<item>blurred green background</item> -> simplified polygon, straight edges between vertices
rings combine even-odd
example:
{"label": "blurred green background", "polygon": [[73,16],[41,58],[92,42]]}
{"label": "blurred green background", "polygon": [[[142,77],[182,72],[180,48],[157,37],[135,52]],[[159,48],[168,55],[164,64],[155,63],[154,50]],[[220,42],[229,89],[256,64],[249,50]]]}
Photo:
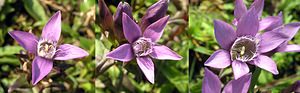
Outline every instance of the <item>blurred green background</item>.
{"label": "blurred green background", "polygon": [[[212,53],[220,48],[215,39],[214,34],[213,20],[216,19],[222,20],[230,24],[234,18],[233,12],[234,8],[234,0],[190,0],[189,11],[189,21],[188,34],[191,38],[192,44],[190,51],[189,76],[189,85],[191,93],[200,93],[201,91],[202,80],[204,76],[204,63]],[[274,93],[281,93],[281,91],[286,89],[290,87],[295,81],[300,80],[300,53],[276,53],[271,59],[275,60],[280,74],[278,75],[273,75],[270,73],[263,70],[260,75],[258,81],[258,85],[255,90],[261,92]],[[285,24],[292,22],[300,22],[300,0],[265,0],[265,4],[263,12],[263,18],[267,16],[277,15],[281,10],[283,13],[283,19]],[[233,75],[230,67],[224,70],[223,74],[221,75],[221,79],[223,83],[227,82],[232,79]],[[293,44],[300,44],[300,35],[299,33],[288,43]],[[244,0],[248,8],[253,1],[254,0]]]}
{"label": "blurred green background", "polygon": [[[95,50],[94,44],[95,35],[94,30],[96,26],[95,21],[96,0],[0,0],[0,47],[0,93],[11,92],[25,93],[38,92],[69,92],[67,93],[76,92],[94,92],[94,80],[95,56],[94,58]],[[65,61],[54,61],[54,66],[52,71],[41,81],[35,86],[31,86],[31,65],[32,57],[26,53],[26,52],[16,41],[12,39],[8,33],[9,31],[18,30],[35,33],[35,35],[40,36],[43,27],[50,17],[59,10],[62,12],[62,32],[59,43],[66,43],[75,45],[80,47],[87,51],[91,55],[82,59],[78,59]]]}
{"label": "blurred green background", "polygon": [[[156,93],[177,93],[179,92],[184,93],[188,92],[188,55],[189,57],[188,51],[191,43],[187,34],[187,20],[188,18],[187,13],[187,8],[188,0],[170,0],[168,7],[167,15],[170,15],[170,19],[167,26],[165,27],[163,36],[158,42],[158,44],[165,45],[176,52],[184,58],[179,61],[157,60],[153,59],[155,66],[155,83],[153,84],[149,83],[136,63],[136,61],[134,60],[125,65],[123,62],[115,61],[104,58],[108,52],[121,45],[107,39],[103,33],[106,33],[99,27],[96,31],[96,60],[97,64],[96,81],[96,92],[100,92],[109,93],[115,92],[117,93],[124,92],[141,93],[145,92]],[[133,9],[133,16],[136,21],[140,21],[140,20],[145,13],[147,8],[159,0],[123,0],[130,4]],[[116,7],[120,1],[118,0],[110,1],[112,0],[105,0],[107,5],[113,14],[116,12]]]}

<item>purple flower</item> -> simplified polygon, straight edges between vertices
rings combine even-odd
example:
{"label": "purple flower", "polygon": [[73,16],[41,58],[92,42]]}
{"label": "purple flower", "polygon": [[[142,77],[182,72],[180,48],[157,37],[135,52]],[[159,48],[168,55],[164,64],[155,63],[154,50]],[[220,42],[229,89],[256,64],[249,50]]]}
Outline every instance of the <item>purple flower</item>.
{"label": "purple flower", "polygon": [[71,45],[69,44],[57,45],[61,32],[61,12],[59,11],[53,15],[43,29],[41,37],[39,38],[34,35],[33,34],[21,31],[13,31],[9,32],[12,38],[13,38],[24,48],[29,52],[34,54],[36,56],[35,57],[32,63],[32,84],[34,85],[36,84],[48,74],[51,70],[53,66],[53,60],[67,60],[77,58],[81,58],[89,55],[86,51],[76,46]]}
{"label": "purple flower", "polygon": [[159,45],[154,42],[156,42],[161,38],[163,31],[163,30],[166,25],[169,18],[169,16],[166,16],[158,20],[150,25],[145,29],[144,33],[142,33],[141,28],[125,13],[123,13],[122,22],[124,35],[127,40],[129,43],[124,44],[107,54],[107,58],[109,58],[120,61],[127,62],[133,59],[134,58],[136,58],[137,62],[138,65],[143,72],[147,79],[152,83],[154,83],[154,65],[150,57],[157,59],[182,60],[181,59],[182,57],[167,47],[162,45]]}
{"label": "purple flower", "polygon": [[290,37],[282,33],[273,31],[269,31],[262,34],[257,35],[259,28],[259,21],[255,12],[255,8],[251,8],[247,13],[240,18],[237,26],[236,33],[232,26],[224,22],[219,20],[215,20],[214,22],[215,36],[217,41],[222,49],[215,52],[211,55],[205,63],[205,66],[208,66],[216,68],[225,68],[231,65],[232,67],[235,79],[237,79],[249,72],[249,69],[247,63],[257,66],[270,72],[274,74],[278,74],[276,63],[269,57],[263,54],[276,48]]}
{"label": "purple flower", "polygon": [[251,79],[251,73],[246,74],[241,77],[238,79],[229,81],[225,86],[223,90],[223,92],[221,92],[221,84],[222,84],[220,80],[217,75],[216,75],[211,71],[209,69],[205,68],[204,75],[204,77],[202,85],[202,92],[205,93],[247,93],[248,90],[250,85]]}
{"label": "purple flower", "polygon": [[[282,13],[281,12],[277,15],[279,16],[271,16],[264,18],[263,19],[259,21],[259,31],[263,30],[270,31],[277,27],[281,26],[283,23],[282,17]],[[246,6],[243,2],[243,0],[237,0],[235,1],[235,5],[234,14],[235,18],[233,22],[233,24],[237,25],[237,23],[242,16],[248,11]],[[254,9],[254,13],[258,15],[258,19],[260,19],[260,17],[261,17],[264,5],[264,0],[253,0],[255,1],[251,4],[250,8],[253,8]]]}

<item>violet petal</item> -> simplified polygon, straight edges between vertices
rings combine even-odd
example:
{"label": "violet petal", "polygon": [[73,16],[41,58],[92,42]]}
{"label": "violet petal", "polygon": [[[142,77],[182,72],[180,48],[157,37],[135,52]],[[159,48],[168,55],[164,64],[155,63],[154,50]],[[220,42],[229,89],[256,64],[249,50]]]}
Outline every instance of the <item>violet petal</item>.
{"label": "violet petal", "polygon": [[117,8],[117,10],[115,14],[113,19],[114,21],[114,33],[117,39],[120,40],[122,40],[118,42],[121,42],[123,40],[125,39],[123,31],[122,18],[123,13],[125,13],[132,19],[133,19],[132,12],[132,8],[130,6],[127,2],[120,2]]}
{"label": "violet petal", "polygon": [[37,50],[37,46],[38,38],[34,35],[30,33],[21,31],[13,31],[9,32],[9,35],[13,38],[25,49],[31,53],[35,53],[36,55]]}
{"label": "violet petal", "polygon": [[251,75],[252,77],[251,73],[249,73],[236,80],[232,80],[227,83],[223,90],[223,93],[247,93],[251,82]]}
{"label": "violet petal", "polygon": [[282,32],[283,33],[289,37],[287,40],[288,41],[292,39],[297,33],[300,28],[300,22],[296,22],[294,23],[290,23],[278,28],[278,29],[273,30],[277,32]]}
{"label": "violet petal", "polygon": [[282,25],[283,25],[282,14],[281,12],[278,16],[270,16],[262,19],[259,23],[259,31],[263,30],[270,31]]}
{"label": "violet petal", "polygon": [[36,55],[32,63],[32,84],[35,85],[41,80],[49,73],[50,73],[51,70],[53,66],[53,61],[48,59],[47,59],[37,56]]}
{"label": "violet petal", "polygon": [[143,36],[147,38],[149,38],[153,41],[151,42],[157,42],[161,37],[163,33],[163,31],[168,21],[169,17],[170,16],[166,16],[162,18],[153,23],[146,28]]}
{"label": "violet petal", "polygon": [[202,84],[202,92],[205,93],[221,93],[221,82],[218,77],[217,75],[216,75],[208,69],[206,68],[204,68],[205,72],[204,70],[204,78]]}
{"label": "violet petal", "polygon": [[288,39],[288,36],[280,32],[271,31],[263,33],[260,37],[261,39],[259,40],[261,40],[259,44],[259,50],[261,53],[265,53],[270,51],[276,48],[286,40]]}
{"label": "violet petal", "polygon": [[77,58],[81,58],[89,55],[90,54],[86,51],[76,46],[75,46],[68,44],[62,44],[64,45],[61,45],[58,47],[58,51],[56,52],[55,57],[54,59],[57,60],[68,60]]}
{"label": "violet petal", "polygon": [[234,17],[235,15],[236,20],[239,20],[245,13],[246,15],[247,9],[247,8],[245,4],[244,5],[243,0],[235,0]]}
{"label": "violet petal", "polygon": [[154,84],[154,65],[150,57],[137,57],[136,60],[137,58],[137,63],[140,68],[150,83]]}
{"label": "violet petal", "polygon": [[183,58],[175,52],[168,48],[168,47],[161,45],[159,46],[153,46],[153,52],[149,55],[153,58],[157,59],[161,59],[165,60],[163,59],[174,60],[180,60]]}
{"label": "violet petal", "polygon": [[120,2],[117,7],[117,10],[115,14],[114,15],[114,22],[118,24],[122,24],[122,17],[123,13],[126,13],[132,20],[133,18],[132,13],[132,9],[128,3],[126,2]]}
{"label": "violet petal", "polygon": [[129,16],[125,13],[123,13],[122,20],[123,30],[125,38],[127,39],[129,43],[132,43],[140,37],[142,36],[142,33],[140,28]]}
{"label": "violet petal", "polygon": [[110,58],[116,60],[127,62],[133,59],[134,57],[133,51],[131,45],[129,44],[124,44],[120,46],[114,50],[110,52],[105,56],[108,58]]}
{"label": "violet petal", "polygon": [[233,27],[230,25],[220,20],[214,20],[214,31],[216,39],[218,43],[223,49],[228,50],[230,49],[233,42],[235,41],[236,37],[236,33],[234,31]]}
{"label": "violet petal", "polygon": [[282,52],[300,52],[300,45],[287,45],[283,48],[281,48],[277,51]]}
{"label": "violet petal", "polygon": [[219,50],[215,52],[206,60],[207,61],[203,64],[206,66],[217,68],[224,68],[228,67],[231,63],[230,55],[228,51],[224,50]]}
{"label": "violet petal", "polygon": [[168,9],[168,0],[159,0],[159,1],[148,8],[145,15],[142,18],[140,22],[141,22],[140,25],[140,26],[143,32],[150,24],[151,24],[155,22],[165,16]]}
{"label": "violet petal", "polygon": [[255,9],[254,10],[254,13],[257,14],[257,17],[260,18],[262,14],[264,6],[264,0],[254,0],[254,1],[250,7],[251,8]]}
{"label": "violet petal", "polygon": [[58,42],[59,39],[61,34],[61,12],[59,11],[57,12],[50,18],[48,22],[44,27],[42,31],[42,33],[41,37],[44,39],[51,40],[57,42]]}
{"label": "violet petal", "polygon": [[237,24],[237,35],[238,37],[243,36],[248,36],[246,35],[254,36],[256,35],[259,29],[259,21],[256,14],[254,13],[254,9],[250,9],[246,14],[241,17]]}
{"label": "violet petal", "polygon": [[268,56],[260,55],[259,55],[256,60],[253,61],[255,65],[272,73],[276,75],[280,73],[278,72],[276,63],[270,58]]}
{"label": "violet petal", "polygon": [[249,69],[246,63],[244,62],[238,61],[236,60],[232,62],[232,69],[234,74],[234,78],[237,79],[238,79],[248,73],[249,73]]}

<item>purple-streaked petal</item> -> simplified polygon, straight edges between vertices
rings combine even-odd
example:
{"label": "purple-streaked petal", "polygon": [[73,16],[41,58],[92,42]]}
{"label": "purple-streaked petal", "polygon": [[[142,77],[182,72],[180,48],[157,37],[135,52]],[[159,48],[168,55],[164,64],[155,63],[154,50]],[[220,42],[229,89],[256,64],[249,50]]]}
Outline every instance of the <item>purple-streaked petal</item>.
{"label": "purple-streaked petal", "polygon": [[35,53],[37,52],[36,48],[37,50],[37,46],[38,38],[34,35],[30,33],[21,31],[12,31],[8,33],[10,34],[10,36],[16,40],[22,47],[31,53]]}
{"label": "purple-streaked petal", "polygon": [[127,39],[129,43],[132,43],[140,37],[142,36],[142,33],[140,28],[129,16],[125,13],[123,13],[122,20],[123,30],[125,38]]}
{"label": "purple-streaked petal", "polygon": [[57,12],[52,16],[44,27],[42,31],[42,33],[41,38],[54,41],[57,42],[58,42],[59,39],[61,34],[61,12],[59,11]]}
{"label": "purple-streaked petal", "polygon": [[253,8],[254,9],[254,13],[257,14],[257,17],[260,18],[262,14],[264,6],[264,0],[254,0],[254,1],[250,7],[250,9]]}
{"label": "purple-streaked petal", "polygon": [[64,45],[61,45],[58,47],[58,51],[56,52],[55,57],[54,59],[57,60],[68,60],[77,58],[81,58],[89,55],[90,54],[86,51],[76,46],[75,46],[68,44],[62,44]]}
{"label": "purple-streaked petal", "polygon": [[217,68],[224,68],[228,67],[231,63],[230,55],[228,51],[224,50],[219,50],[215,52],[206,60],[207,61],[203,64],[206,66]]}
{"label": "purple-streaked petal", "polygon": [[262,53],[265,53],[270,51],[276,48],[281,44],[288,39],[288,36],[280,32],[270,31],[268,32],[263,33],[260,37],[259,47],[259,51]]}
{"label": "purple-streaked petal", "polygon": [[234,17],[235,15],[236,20],[239,20],[245,13],[246,15],[247,9],[247,8],[245,4],[244,5],[243,0],[235,0]]}
{"label": "purple-streaked petal", "polygon": [[251,82],[251,73],[249,73],[236,80],[232,80],[228,82],[224,88],[223,93],[247,93],[248,90]]}
{"label": "purple-streaked petal", "polygon": [[282,32],[283,33],[289,37],[287,40],[288,41],[292,39],[297,33],[300,27],[300,22],[296,22],[294,23],[290,23],[278,28],[278,29],[273,30],[277,32]]}
{"label": "purple-streaked petal", "polygon": [[238,37],[243,36],[248,36],[246,35],[254,36],[256,35],[259,29],[259,21],[257,17],[257,14],[254,13],[254,9],[250,9],[247,13],[240,18],[240,20],[238,20],[237,27],[237,32],[236,32]]}
{"label": "purple-streaked petal", "polygon": [[129,44],[124,44],[120,46],[114,50],[110,52],[105,56],[108,58],[110,58],[116,60],[127,62],[133,59],[134,57],[133,51],[131,45]]}
{"label": "purple-streaked petal", "polygon": [[249,69],[246,63],[245,62],[237,61],[233,61],[232,64],[232,68],[235,80],[236,79],[238,79],[248,73],[249,73]]}
{"label": "purple-streaked petal", "polygon": [[175,52],[173,51],[167,47],[162,45],[159,46],[153,46],[153,51],[150,55],[151,57],[156,59],[160,59],[165,60],[163,59],[174,60],[180,60],[183,58]]}
{"label": "purple-streaked petal", "polygon": [[234,31],[233,27],[230,25],[220,20],[214,20],[214,31],[216,39],[218,43],[223,49],[228,50],[230,49],[233,42],[235,41],[236,37],[236,33]]}
{"label": "purple-streaked petal", "polygon": [[151,24],[155,22],[165,16],[168,9],[168,0],[159,0],[159,1],[148,8],[145,15],[142,18],[140,22],[140,26],[143,32],[150,24]]}
{"label": "purple-streaked petal", "polygon": [[36,84],[41,80],[49,73],[50,73],[51,70],[53,66],[53,61],[48,59],[47,59],[37,56],[36,55],[32,63],[32,84],[34,85]]}
{"label": "purple-streaked petal", "polygon": [[216,75],[208,69],[207,68],[203,69],[205,70],[204,73],[204,77],[202,85],[202,92],[205,93],[220,93],[221,91],[221,82],[218,77],[217,75]]}
{"label": "purple-streaked petal", "polygon": [[99,18],[101,27],[105,30],[110,31],[113,29],[113,17],[107,6],[104,1],[105,0],[97,0],[99,1],[98,6],[99,4],[99,14],[100,14]]}
{"label": "purple-streaked petal", "polygon": [[278,51],[281,52],[300,52],[300,45],[288,45],[284,46],[284,47],[279,49]]}
{"label": "purple-streaked petal", "polygon": [[260,55],[259,55],[256,60],[253,61],[255,65],[259,67],[272,73],[276,75],[280,73],[278,72],[276,63],[270,58],[268,56]]}
{"label": "purple-streaked petal", "polygon": [[278,16],[270,16],[265,18],[260,21],[259,26],[259,31],[263,30],[270,31],[282,25],[283,25],[282,14],[281,12]]}
{"label": "purple-streaked petal", "polygon": [[155,22],[150,25],[145,29],[144,34],[143,36],[151,39],[153,41],[151,42],[155,42],[158,41],[161,37],[163,33],[163,31],[168,21],[169,17],[170,16],[166,16],[162,18]]}
{"label": "purple-streaked petal", "polygon": [[150,83],[154,84],[154,65],[150,57],[137,57],[139,58],[135,58],[137,59],[137,63],[140,68]]}
{"label": "purple-streaked petal", "polygon": [[132,13],[132,9],[128,3],[126,2],[120,2],[117,8],[117,10],[114,16],[114,31],[115,37],[120,41],[118,42],[123,42],[121,41],[126,39],[125,38],[123,31],[122,22],[122,17],[123,13],[126,13],[132,20],[133,18]]}

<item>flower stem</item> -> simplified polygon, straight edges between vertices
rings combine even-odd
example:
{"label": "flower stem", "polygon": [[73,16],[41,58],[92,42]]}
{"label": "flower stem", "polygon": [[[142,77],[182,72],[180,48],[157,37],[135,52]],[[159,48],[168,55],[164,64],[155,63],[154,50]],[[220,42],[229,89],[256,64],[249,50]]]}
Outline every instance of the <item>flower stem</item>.
{"label": "flower stem", "polygon": [[251,82],[249,89],[249,93],[254,93],[254,88],[257,83],[259,76],[261,72],[261,68],[257,67],[256,66],[255,70],[252,75]]}

